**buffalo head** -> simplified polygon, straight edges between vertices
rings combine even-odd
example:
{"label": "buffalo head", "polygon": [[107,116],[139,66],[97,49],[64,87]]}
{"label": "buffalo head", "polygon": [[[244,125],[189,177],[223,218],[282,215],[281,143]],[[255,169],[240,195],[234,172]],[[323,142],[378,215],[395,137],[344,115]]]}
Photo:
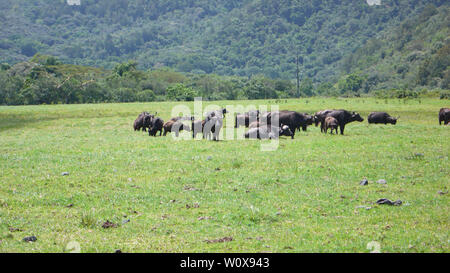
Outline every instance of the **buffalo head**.
{"label": "buffalo head", "polygon": [[313,121],[316,127],[317,127],[320,122],[320,118],[316,115],[313,116]]}
{"label": "buffalo head", "polygon": [[280,129],[279,130],[279,136],[291,136],[292,139],[294,135],[293,134],[289,127],[290,126],[285,125],[281,125]]}
{"label": "buffalo head", "polygon": [[389,123],[393,124],[394,126],[397,122],[398,118],[390,117],[388,119]]}
{"label": "buffalo head", "polygon": [[315,121],[315,116],[310,115],[306,113],[305,114],[306,125],[312,125]]}
{"label": "buffalo head", "polygon": [[144,126],[148,126],[148,127],[150,126],[152,121],[154,117],[153,115],[147,114],[149,115],[144,115],[143,120],[143,122]]}
{"label": "buffalo head", "polygon": [[365,120],[359,115],[361,114],[354,112],[353,112],[351,118],[351,120],[362,122]]}

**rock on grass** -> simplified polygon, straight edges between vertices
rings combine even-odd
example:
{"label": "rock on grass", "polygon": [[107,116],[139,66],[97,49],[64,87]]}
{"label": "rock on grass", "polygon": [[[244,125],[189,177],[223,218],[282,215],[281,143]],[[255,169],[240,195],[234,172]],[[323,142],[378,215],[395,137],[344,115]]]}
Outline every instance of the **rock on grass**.
{"label": "rock on grass", "polygon": [[23,238],[23,241],[26,242],[33,242],[37,241],[37,237],[35,236],[31,236]]}
{"label": "rock on grass", "polygon": [[394,202],[388,199],[382,198],[384,199],[380,199],[376,201],[376,204],[382,205],[387,204],[385,205],[398,206],[402,205],[403,202],[400,200],[398,200],[394,201]]}
{"label": "rock on grass", "polygon": [[233,238],[231,237],[224,237],[224,238],[209,240],[205,240],[205,242],[210,243],[218,243],[229,242],[233,240]]}
{"label": "rock on grass", "polygon": [[359,185],[365,186],[369,184],[367,179],[364,179],[360,181]]}
{"label": "rock on grass", "polygon": [[387,181],[385,179],[381,179],[376,182],[379,184],[387,184]]}
{"label": "rock on grass", "polygon": [[114,223],[109,221],[108,219],[107,221],[103,223],[102,228],[106,228],[104,229],[111,228],[117,228],[118,226],[118,225]]}

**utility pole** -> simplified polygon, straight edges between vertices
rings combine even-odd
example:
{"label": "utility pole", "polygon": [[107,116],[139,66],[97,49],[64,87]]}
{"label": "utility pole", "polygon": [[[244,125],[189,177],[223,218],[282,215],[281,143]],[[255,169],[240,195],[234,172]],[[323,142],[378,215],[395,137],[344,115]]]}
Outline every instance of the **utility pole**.
{"label": "utility pole", "polygon": [[297,96],[300,97],[300,72],[299,67],[300,59],[298,50],[297,49],[296,64],[296,71],[297,87]]}

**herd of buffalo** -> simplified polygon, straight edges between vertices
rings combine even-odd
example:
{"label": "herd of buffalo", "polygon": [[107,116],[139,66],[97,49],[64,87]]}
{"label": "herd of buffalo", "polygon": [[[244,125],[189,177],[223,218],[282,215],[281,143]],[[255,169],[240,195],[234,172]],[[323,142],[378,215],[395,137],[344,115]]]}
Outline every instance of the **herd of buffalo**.
{"label": "herd of buffalo", "polygon": [[[319,111],[313,115],[288,110],[269,112],[261,112],[257,110],[253,110],[242,114],[237,114],[235,118],[235,129],[242,125],[250,129],[245,134],[245,138],[270,139],[280,136],[289,136],[293,139],[297,130],[301,130],[306,131],[309,125],[320,126],[322,132],[327,133],[329,129],[338,135],[338,127],[342,136],[344,133],[345,125],[354,121],[361,122],[365,120],[358,113],[345,110],[327,110]],[[192,131],[192,137],[195,138],[198,133],[203,133],[203,138],[215,140],[219,140],[219,133],[223,125],[223,118],[228,111],[224,109],[208,112],[203,120],[195,120],[194,117],[174,117],[165,123],[161,118],[147,112],[141,113],[135,121],[133,126],[135,131],[143,130],[148,131],[150,136],[156,136],[158,131],[160,136],[172,132],[178,137],[181,130]],[[368,124],[396,124],[398,118],[394,118],[385,112],[371,112],[368,117]],[[450,121],[450,108],[441,108],[439,112],[439,125],[443,122],[446,126]],[[191,127],[183,123],[183,121],[191,121]]]}

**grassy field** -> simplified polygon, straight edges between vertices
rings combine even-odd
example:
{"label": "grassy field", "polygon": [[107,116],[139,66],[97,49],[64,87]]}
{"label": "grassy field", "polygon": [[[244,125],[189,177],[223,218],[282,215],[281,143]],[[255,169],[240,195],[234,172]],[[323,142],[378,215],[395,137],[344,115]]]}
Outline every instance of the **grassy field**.
{"label": "grassy field", "polygon": [[[450,168],[450,126],[438,126],[438,110],[450,106],[450,101],[428,99],[414,100],[340,99],[313,98],[278,102],[280,108],[310,113],[327,108],[341,108],[360,112],[366,120],[371,111],[386,111],[401,118],[396,125],[368,125],[367,121],[348,124],[344,136],[320,134],[320,129],[313,126],[297,134],[294,140],[282,136],[279,148],[272,152],[261,152],[259,141],[243,140],[214,142],[201,140],[175,141],[170,136],[154,138],[132,129],[133,120],[142,111],[158,111],[161,117],[167,120],[175,103],[165,102],[153,103],[0,107],[0,252],[66,252],[68,242],[78,242],[82,252],[113,252],[118,249],[124,252],[369,252],[367,245],[373,241],[379,243],[381,252],[449,252],[450,211],[449,206]],[[223,101],[212,103],[224,106],[234,104],[273,104],[273,101]],[[402,206],[374,205],[379,198],[404,201]],[[33,243],[22,242],[22,238],[34,235],[38,239]],[[110,228],[101,227],[107,220],[118,225]],[[369,186],[358,185],[363,178],[369,179]],[[232,241],[222,242],[213,241],[230,236]],[[384,178],[388,184],[375,183]]]}

